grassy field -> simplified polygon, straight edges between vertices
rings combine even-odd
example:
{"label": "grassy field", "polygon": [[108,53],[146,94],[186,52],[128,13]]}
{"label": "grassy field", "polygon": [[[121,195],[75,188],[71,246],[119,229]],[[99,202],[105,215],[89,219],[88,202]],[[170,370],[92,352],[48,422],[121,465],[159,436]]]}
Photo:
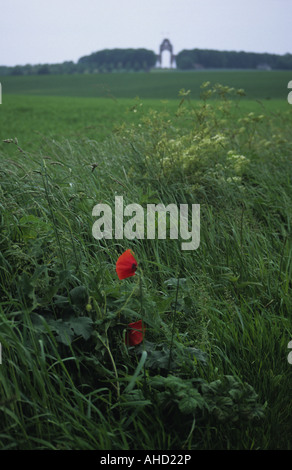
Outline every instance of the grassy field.
{"label": "grassy field", "polygon": [[187,72],[174,71],[170,72],[156,72],[150,73],[92,74],[84,75],[56,75],[34,76],[16,76],[0,77],[3,89],[3,94],[20,94],[38,96],[73,96],[102,98],[107,97],[115,99],[122,98],[135,99],[138,95],[139,99],[177,99],[179,89],[191,90],[193,99],[198,99],[200,94],[200,87],[203,82],[210,81],[214,83],[219,83],[240,89],[245,89],[248,99],[260,99],[265,100],[274,99],[287,100],[287,84],[291,78],[291,72],[287,71],[209,71]]}
{"label": "grassy field", "polygon": [[[61,140],[65,138],[76,140],[92,139],[100,142],[111,136],[113,131],[124,125],[136,123],[152,109],[162,112],[167,112],[175,116],[180,100],[163,100],[147,99],[143,100],[126,98],[115,100],[107,98],[93,98],[42,96],[38,97],[21,95],[11,95],[7,94],[0,108],[0,134],[1,140],[17,137],[20,144],[29,150],[36,150],[48,140]],[[287,110],[287,102],[279,100],[272,100],[264,102],[259,102],[255,100],[246,100],[240,104],[240,112],[248,111],[258,113],[264,112],[268,114]],[[189,128],[193,124],[187,119],[179,124]],[[192,104],[199,103],[195,99]]]}
{"label": "grassy field", "polygon": [[[292,170],[291,107],[287,102],[288,72],[222,72],[132,74],[60,77],[6,77],[3,81],[3,103],[0,107],[0,208],[0,341],[2,348],[2,363],[0,367],[0,449],[188,450],[205,449],[292,449],[291,365],[288,361],[288,344],[292,339],[291,262]],[[198,250],[181,251],[181,239],[95,239],[92,234],[94,205],[102,202],[114,207],[115,196],[123,196],[125,204],[201,204],[201,241]],[[135,275],[122,280],[117,278],[116,263],[120,255],[129,248],[133,250],[138,267]],[[147,328],[141,344],[129,346],[125,341],[131,323],[142,319]],[[246,89],[246,98],[235,90]],[[229,87],[214,86],[219,82]]]}
{"label": "grassy field", "polygon": [[[291,77],[289,72],[225,71],[201,72],[172,72],[84,75],[0,77],[3,96],[0,111],[0,131],[2,140],[16,136],[25,148],[37,148],[42,140],[66,138],[73,139],[88,138],[100,141],[109,136],[117,126],[134,122],[151,109],[166,110],[174,115],[181,99],[179,93],[181,89],[190,90],[189,98],[195,103],[200,99],[202,82],[210,81],[214,84],[221,83],[237,89],[243,88],[246,96],[240,96],[240,112],[251,111],[260,113],[281,112],[287,110],[287,84]],[[188,120],[182,124],[188,126]]]}

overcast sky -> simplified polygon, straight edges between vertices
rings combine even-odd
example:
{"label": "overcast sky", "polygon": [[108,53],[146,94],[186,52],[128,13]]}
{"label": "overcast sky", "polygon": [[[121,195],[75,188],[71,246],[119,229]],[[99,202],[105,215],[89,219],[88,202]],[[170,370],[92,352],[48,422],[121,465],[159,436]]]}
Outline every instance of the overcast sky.
{"label": "overcast sky", "polygon": [[160,44],[164,38],[169,38],[173,45],[175,54],[184,49],[203,48],[222,50],[238,50],[284,54],[288,52],[292,53],[292,0],[0,0],[0,65],[18,65],[45,63],[58,63],[68,60],[77,61],[80,57],[105,48],[134,48],[143,47],[158,52]]}

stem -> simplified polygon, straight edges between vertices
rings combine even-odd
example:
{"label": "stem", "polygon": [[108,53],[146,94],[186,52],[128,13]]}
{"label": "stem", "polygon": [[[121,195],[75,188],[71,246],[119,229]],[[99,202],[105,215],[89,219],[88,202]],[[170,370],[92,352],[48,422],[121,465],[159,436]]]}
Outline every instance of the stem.
{"label": "stem", "polygon": [[45,193],[48,204],[48,205],[52,220],[56,239],[58,247],[59,247],[60,256],[62,263],[63,269],[67,268],[66,267],[65,257],[61,246],[61,243],[57,227],[57,224],[50,198],[49,189],[48,178],[46,166],[44,161],[43,160],[43,164],[44,174],[42,171],[42,177],[44,185]]}
{"label": "stem", "polygon": [[174,336],[174,331],[176,315],[177,303],[178,298],[179,282],[179,277],[178,275],[177,283],[176,294],[174,311],[172,317],[172,331],[170,348],[168,364],[168,374],[170,370],[171,359],[172,357],[172,352]]}
{"label": "stem", "polygon": [[142,274],[141,271],[139,275],[140,277],[139,281],[140,293],[140,306],[141,312],[142,332],[142,342],[143,348],[142,357],[146,356],[145,357],[145,359],[143,363],[143,373],[144,383],[144,387],[146,387],[146,375],[145,362],[147,357],[147,353],[145,349],[144,334],[145,329],[144,328],[143,309],[143,299],[142,280]]}
{"label": "stem", "polygon": [[117,397],[119,402],[120,396],[120,390],[119,379],[117,370],[114,359],[109,346],[109,342],[107,337],[106,336],[107,341],[106,344],[103,340],[101,336],[101,335],[98,334],[99,339],[108,352],[109,355],[113,366],[114,372],[116,379],[116,383]]}
{"label": "stem", "polygon": [[277,292],[279,288],[279,286],[281,275],[282,269],[282,265],[284,254],[284,252],[287,240],[287,235],[284,240],[281,254],[280,264],[278,277],[277,284]]}

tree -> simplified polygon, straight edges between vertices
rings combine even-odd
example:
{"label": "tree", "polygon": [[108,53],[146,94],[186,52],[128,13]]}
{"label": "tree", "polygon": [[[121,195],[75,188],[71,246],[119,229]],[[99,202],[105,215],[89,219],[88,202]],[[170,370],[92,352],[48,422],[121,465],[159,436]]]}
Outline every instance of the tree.
{"label": "tree", "polygon": [[156,54],[152,51],[144,49],[105,49],[80,58],[77,64],[82,66],[86,65],[92,69],[92,67],[111,69],[111,71],[126,70],[148,70],[156,64]]}
{"label": "tree", "polygon": [[184,50],[177,54],[176,59],[177,67],[180,69],[195,69],[197,63],[206,68],[223,68],[246,69],[255,69],[262,64],[267,65],[274,69],[292,69],[292,54],[279,55],[264,53],[258,53],[239,51],[222,51],[198,49],[191,50]]}
{"label": "tree", "polygon": [[38,70],[38,74],[41,75],[45,75],[50,74],[50,69],[48,64],[44,64],[43,66],[42,64]]}

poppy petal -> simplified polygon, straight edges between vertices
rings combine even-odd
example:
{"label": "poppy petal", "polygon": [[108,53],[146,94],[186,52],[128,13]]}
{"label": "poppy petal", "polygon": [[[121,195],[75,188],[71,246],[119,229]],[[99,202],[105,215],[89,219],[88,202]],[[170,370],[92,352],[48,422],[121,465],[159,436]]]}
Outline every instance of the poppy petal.
{"label": "poppy petal", "polygon": [[137,262],[133,255],[131,250],[129,249],[128,249],[119,257],[116,263],[116,271],[119,278],[120,279],[124,279],[129,277],[135,275],[135,274],[137,267]]}
{"label": "poppy petal", "polygon": [[146,326],[142,325],[142,320],[139,320],[139,321],[131,323],[128,326],[128,332],[127,330],[125,341],[126,341],[126,345],[131,346],[135,346],[139,344],[143,341],[143,339],[145,332],[145,327]]}

